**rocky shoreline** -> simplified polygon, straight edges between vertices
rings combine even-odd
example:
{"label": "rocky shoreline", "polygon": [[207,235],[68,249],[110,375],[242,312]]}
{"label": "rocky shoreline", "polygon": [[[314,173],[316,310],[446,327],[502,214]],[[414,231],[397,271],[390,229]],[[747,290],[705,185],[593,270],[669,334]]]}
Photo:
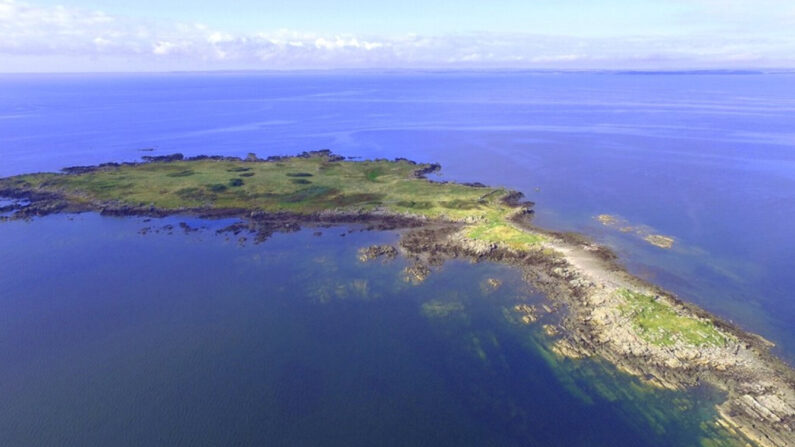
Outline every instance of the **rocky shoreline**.
{"label": "rocky shoreline", "polygon": [[[609,249],[595,244],[582,235],[549,231],[534,227],[528,218],[533,203],[523,201],[520,193],[507,194],[503,199],[505,205],[515,210],[511,223],[517,228],[544,236],[543,242],[531,249],[519,249],[467,237],[463,230],[464,223],[385,211],[350,211],[330,210],[313,213],[266,212],[241,208],[183,208],[163,209],[152,206],[135,206],[109,201],[74,201],[51,192],[6,188],[0,190],[0,196],[18,201],[0,209],[2,219],[25,219],[57,213],[97,212],[103,215],[161,217],[172,215],[187,215],[205,218],[240,218],[240,227],[224,229],[229,232],[244,231],[256,232],[256,241],[265,241],[272,233],[295,231],[303,226],[326,226],[356,223],[370,230],[401,229],[399,247],[372,247],[359,253],[364,260],[396,256],[398,252],[415,261],[406,274],[410,281],[422,281],[437,266],[453,258],[506,263],[521,269],[527,282],[548,297],[554,309],[566,308],[559,327],[544,328],[555,339],[554,350],[560,355],[571,357],[600,356],[625,371],[655,386],[678,390],[705,383],[725,391],[727,399],[717,407],[724,426],[762,447],[782,447],[795,445],[795,374],[791,368],[770,353],[768,342],[677,298],[673,295],[628,273]],[[711,323],[725,338],[724,343],[712,346],[695,346],[679,342],[667,345],[654,344],[640,335],[622,309],[625,305],[620,296],[621,290],[632,290],[654,297],[655,301],[684,318]],[[94,167],[67,167],[65,175],[79,175],[99,169],[112,169],[120,164],[105,164]],[[178,155],[151,158],[142,163],[165,163],[186,158]],[[524,323],[535,322],[533,312],[515,308]],[[416,170],[415,175],[420,178],[440,168],[434,164]],[[275,156],[264,160],[251,157],[236,161],[273,162],[284,158]],[[300,156],[317,156],[317,152],[308,152]]]}
{"label": "rocky shoreline", "polygon": [[[565,307],[566,312],[558,328],[546,332],[556,338],[553,350],[560,355],[574,358],[600,356],[624,371],[654,386],[671,389],[682,389],[706,383],[726,392],[727,400],[717,407],[722,425],[761,446],[790,447],[795,437],[795,375],[790,367],[770,353],[770,343],[679,299],[656,286],[627,273],[608,249],[594,244],[580,235],[564,234],[546,231],[548,240],[541,249],[531,252],[518,252],[494,245],[477,243],[462,237],[454,226],[408,231],[400,243],[402,251],[419,262],[438,264],[448,257],[508,263],[522,269],[525,279],[536,289],[542,292],[556,307]],[[641,289],[666,302],[683,315],[711,321],[733,339],[724,346],[695,347],[680,343],[669,346],[657,346],[639,337],[621,311],[616,292],[623,288]],[[533,323],[537,317],[523,309],[515,309],[526,323]]]}

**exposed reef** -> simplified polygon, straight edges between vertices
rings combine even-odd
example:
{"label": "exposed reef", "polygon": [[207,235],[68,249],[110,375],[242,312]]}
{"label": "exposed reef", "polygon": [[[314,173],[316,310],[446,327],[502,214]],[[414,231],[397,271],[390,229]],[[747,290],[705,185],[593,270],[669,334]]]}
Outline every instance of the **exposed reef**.
{"label": "exposed reef", "polygon": [[366,262],[377,259],[382,259],[386,261],[394,259],[398,254],[398,250],[394,247],[390,245],[375,245],[370,247],[359,249],[359,260],[362,262]]}
{"label": "exposed reef", "polygon": [[672,248],[676,240],[673,237],[660,234],[656,234],[655,230],[645,225],[632,225],[626,220],[618,216],[606,214],[601,214],[596,216],[596,220],[606,227],[614,228],[623,233],[631,233],[637,236],[646,242],[657,247],[667,249]]}
{"label": "exposed reef", "polygon": [[[95,212],[112,216],[152,216],[187,215],[208,218],[237,218],[241,221],[218,231],[227,235],[263,241],[275,232],[295,231],[303,226],[326,226],[356,223],[367,229],[401,229],[402,236],[397,246],[381,245],[359,251],[361,261],[393,259],[399,253],[411,259],[403,278],[412,284],[424,281],[436,267],[453,258],[507,263],[521,269],[525,280],[549,299],[544,312],[561,311],[560,323],[543,329],[554,340],[554,352],[571,358],[599,356],[654,386],[676,389],[707,383],[726,391],[726,400],[717,408],[725,425],[758,445],[782,447],[795,444],[795,376],[792,369],[769,353],[770,344],[626,272],[609,249],[595,244],[582,235],[549,231],[534,227],[530,221],[533,204],[514,191],[482,185],[431,181],[425,176],[440,169],[439,164],[420,164],[404,159],[393,160],[351,161],[325,150],[262,159],[251,153],[245,158],[202,156],[187,158],[182,155],[148,156],[142,163],[114,163],[66,168],[62,173],[40,173],[0,179],[0,197],[15,199],[0,210],[6,219],[24,219],[56,213]],[[521,303],[509,312],[517,324],[534,324],[542,308]],[[424,310],[430,315],[447,318],[459,310],[456,306],[433,303]],[[670,246],[674,240],[644,231],[643,238],[659,246]],[[599,221],[619,229],[626,227],[619,219],[601,215]],[[497,282],[484,284],[484,292],[499,287]]]}

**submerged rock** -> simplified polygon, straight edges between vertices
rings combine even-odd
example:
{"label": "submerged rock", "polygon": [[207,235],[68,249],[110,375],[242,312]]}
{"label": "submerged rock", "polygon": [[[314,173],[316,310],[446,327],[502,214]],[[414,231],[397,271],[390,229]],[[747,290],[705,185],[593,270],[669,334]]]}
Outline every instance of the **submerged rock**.
{"label": "submerged rock", "polygon": [[422,304],[422,314],[428,317],[443,318],[464,312],[464,306],[461,302],[453,301],[432,300]]}
{"label": "submerged rock", "polygon": [[426,265],[421,263],[417,263],[407,267],[403,271],[403,280],[412,284],[418,285],[425,281],[431,272],[430,268]]}
{"label": "submerged rock", "polygon": [[488,278],[480,282],[480,288],[483,294],[487,295],[492,293],[498,290],[502,286],[502,282],[498,279],[494,278]]}
{"label": "submerged rock", "polygon": [[525,324],[531,324],[537,321],[538,317],[536,308],[534,306],[526,304],[518,304],[513,307],[514,311],[520,314],[520,321]]}
{"label": "submerged rock", "polygon": [[390,245],[374,245],[358,250],[358,258],[360,262],[366,262],[381,258],[386,261],[393,260],[398,254],[398,250],[394,247]]}

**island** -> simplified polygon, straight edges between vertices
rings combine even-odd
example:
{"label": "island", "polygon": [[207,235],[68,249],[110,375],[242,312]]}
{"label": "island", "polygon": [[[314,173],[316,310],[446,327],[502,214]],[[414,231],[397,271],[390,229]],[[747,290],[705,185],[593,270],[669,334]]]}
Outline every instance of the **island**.
{"label": "island", "polygon": [[[245,158],[214,156],[145,156],[143,161],[66,168],[60,173],[34,173],[0,179],[0,196],[12,200],[0,209],[0,219],[24,219],[56,213],[96,212],[115,216],[152,216],[189,215],[207,218],[236,217],[255,227],[263,240],[275,231],[293,231],[305,225],[361,224],[371,229],[394,229],[402,231],[399,246],[373,246],[360,251],[362,261],[400,253],[414,262],[405,272],[410,281],[422,281],[435,267],[454,257],[507,263],[522,270],[527,281],[551,301],[551,307],[565,313],[558,327],[544,327],[558,355],[569,357],[599,356],[653,386],[681,390],[704,382],[724,391],[726,398],[718,407],[721,425],[760,446],[795,446],[795,374],[791,367],[770,353],[771,344],[625,271],[612,251],[578,234],[551,231],[532,225],[533,204],[516,191],[481,184],[434,181],[427,176],[441,168],[436,164],[422,164],[407,160],[351,160],[324,150],[262,159],[253,154]],[[528,305],[517,305],[508,316],[519,324],[534,324],[538,310]]]}

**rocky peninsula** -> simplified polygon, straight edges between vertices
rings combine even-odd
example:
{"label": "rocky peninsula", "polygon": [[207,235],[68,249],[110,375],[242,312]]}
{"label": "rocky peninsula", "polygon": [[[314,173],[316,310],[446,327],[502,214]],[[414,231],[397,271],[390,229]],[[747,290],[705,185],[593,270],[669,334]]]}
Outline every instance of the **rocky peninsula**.
{"label": "rocky peninsula", "polygon": [[[567,357],[599,356],[652,385],[679,390],[706,382],[726,392],[726,400],[717,407],[723,426],[760,446],[795,446],[795,371],[770,353],[770,343],[728,323],[625,271],[612,252],[580,235],[543,230],[531,224],[532,206],[518,192],[481,185],[431,181],[425,176],[441,168],[435,164],[419,164],[405,159],[352,161],[324,150],[289,157],[245,158],[203,156],[187,158],[179,154],[161,157],[148,156],[140,163],[114,163],[66,168],[62,173],[37,173],[0,179],[0,197],[13,200],[0,208],[1,219],[24,219],[56,213],[96,212],[116,216],[149,216],[190,215],[202,217],[238,217],[265,238],[274,231],[292,231],[303,225],[365,224],[369,228],[402,229],[399,247],[374,247],[361,251],[362,261],[401,253],[415,262],[406,275],[419,282],[436,266],[451,258],[497,261],[521,268],[527,281],[550,299],[550,308],[564,313],[558,327],[543,328],[554,341],[554,352]],[[536,310],[526,305],[512,309],[519,324],[534,324]]]}

